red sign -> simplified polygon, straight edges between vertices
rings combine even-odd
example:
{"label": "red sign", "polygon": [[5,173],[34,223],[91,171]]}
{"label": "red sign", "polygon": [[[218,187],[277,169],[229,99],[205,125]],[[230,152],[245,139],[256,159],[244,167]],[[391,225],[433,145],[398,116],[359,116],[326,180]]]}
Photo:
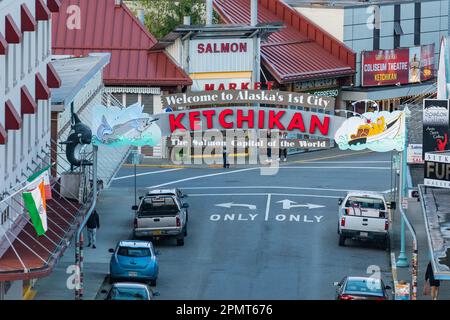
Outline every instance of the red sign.
{"label": "red sign", "polygon": [[267,82],[255,82],[253,86],[252,87],[251,82],[241,82],[239,83],[231,82],[227,84],[224,83],[220,83],[216,88],[216,84],[213,83],[209,84],[205,84],[205,91],[212,91],[217,90],[221,91],[228,90],[261,90],[264,83],[267,87],[266,91],[267,90],[271,90],[273,86],[273,82],[269,81]]}
{"label": "red sign", "polygon": [[414,83],[428,80],[434,78],[434,44],[416,47],[397,49],[369,51],[362,53],[362,86],[371,86],[392,85]]}
{"label": "red sign", "polygon": [[362,86],[394,85],[398,83],[402,84],[404,83],[408,83],[409,71],[409,49],[398,49],[394,50],[382,50],[363,52],[362,57]]}
{"label": "red sign", "polygon": [[[235,128],[240,129],[244,128],[244,122],[248,129],[274,129],[290,131],[298,130],[298,132],[309,134],[315,134],[328,135],[330,128],[330,116],[323,116],[322,120],[316,115],[312,114],[306,122],[301,112],[297,112],[287,115],[285,110],[250,110],[246,111],[234,108],[227,108],[218,112],[213,109],[183,112],[176,115],[171,113],[169,116],[170,130],[172,133],[176,130],[188,130],[182,123],[185,117],[188,121],[189,131],[195,131],[200,121],[205,120],[206,125],[206,129],[210,129],[217,128],[216,122],[221,129],[231,129]],[[266,121],[268,125],[265,125]]]}

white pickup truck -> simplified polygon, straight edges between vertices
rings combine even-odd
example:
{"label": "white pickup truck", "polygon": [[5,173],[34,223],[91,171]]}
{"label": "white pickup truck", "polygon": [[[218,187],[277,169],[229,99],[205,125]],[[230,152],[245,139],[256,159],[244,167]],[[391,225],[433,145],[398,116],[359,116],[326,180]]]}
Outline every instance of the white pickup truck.
{"label": "white pickup truck", "polygon": [[386,250],[389,250],[390,245],[389,236],[389,221],[388,208],[384,195],[379,193],[360,191],[362,192],[349,192],[344,199],[339,199],[339,219],[338,223],[339,245],[344,247],[346,239],[371,240],[381,243]]}
{"label": "white pickup truck", "polygon": [[170,192],[166,190],[159,190],[148,193],[145,197],[141,197],[140,205],[131,207],[136,211],[134,222],[134,238],[149,237],[155,239],[166,237],[171,237],[176,238],[178,246],[184,246],[184,239],[187,234],[187,214],[188,204],[182,201],[178,193]]}

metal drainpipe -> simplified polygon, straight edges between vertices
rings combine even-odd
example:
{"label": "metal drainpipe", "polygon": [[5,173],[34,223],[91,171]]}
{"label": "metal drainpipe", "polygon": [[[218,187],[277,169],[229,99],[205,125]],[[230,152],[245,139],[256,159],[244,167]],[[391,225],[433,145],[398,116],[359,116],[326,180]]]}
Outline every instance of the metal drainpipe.
{"label": "metal drainpipe", "polygon": [[83,236],[82,232],[90,216],[94,210],[96,205],[97,199],[97,157],[98,147],[94,145],[93,174],[93,201],[91,206],[88,212],[79,227],[76,236],[75,264],[79,273],[79,283],[75,290],[75,300],[82,300],[83,296],[83,281],[84,283],[83,274],[83,265],[84,267],[83,258]]}
{"label": "metal drainpipe", "polygon": [[417,240],[416,233],[414,228],[409,221],[401,205],[399,207],[403,220],[410,231],[412,235],[413,239],[412,265],[412,297],[411,295],[412,300],[417,300],[417,286],[418,264],[418,245]]}

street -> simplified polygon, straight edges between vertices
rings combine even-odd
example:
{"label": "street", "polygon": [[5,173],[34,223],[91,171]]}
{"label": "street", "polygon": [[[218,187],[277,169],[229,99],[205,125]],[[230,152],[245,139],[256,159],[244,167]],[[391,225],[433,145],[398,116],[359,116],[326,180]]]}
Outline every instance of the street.
{"label": "street", "polygon": [[[177,247],[173,238],[155,242],[156,248],[162,253],[159,257],[160,271],[156,291],[160,292],[160,299],[334,299],[334,282],[347,275],[371,275],[379,270],[386,283],[390,283],[389,253],[374,244],[348,241],[345,247],[338,247],[337,224],[338,199],[350,190],[365,190],[387,192],[390,188],[390,158],[388,154],[357,153],[353,156],[343,155],[324,157],[318,156],[314,159],[284,164],[276,175],[260,175],[260,169],[255,167],[233,169],[181,168],[166,169],[149,167],[139,167],[137,181],[138,195],[142,195],[149,188],[165,188],[178,187],[188,194],[189,212],[188,235],[184,247]],[[134,202],[134,168],[125,166],[118,174],[110,189],[104,193],[97,208],[105,225],[106,213],[102,206],[110,208],[108,193],[121,194],[120,208],[127,208],[127,212],[122,212],[121,221],[128,221],[131,238],[133,214],[131,207]],[[122,231],[114,233],[114,225],[106,225],[110,242],[122,240],[126,233]],[[101,289],[108,287],[106,280]],[[96,298],[103,297],[100,292]],[[123,225],[116,230],[123,230]]]}

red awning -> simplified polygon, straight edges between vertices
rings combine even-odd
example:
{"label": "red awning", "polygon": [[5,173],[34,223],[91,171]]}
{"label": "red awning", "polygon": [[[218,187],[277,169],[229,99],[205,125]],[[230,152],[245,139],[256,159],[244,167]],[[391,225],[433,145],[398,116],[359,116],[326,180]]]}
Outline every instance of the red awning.
{"label": "red awning", "polygon": [[50,95],[50,90],[46,83],[42,77],[40,73],[37,73],[35,79],[35,85],[36,83],[35,90],[35,94],[36,100],[47,100],[50,98],[51,94]]}
{"label": "red awning", "polygon": [[0,145],[5,145],[7,142],[7,133],[4,127],[0,124]]}
{"label": "red awning", "polygon": [[50,20],[51,14],[50,10],[49,9],[46,5],[43,0],[36,0],[35,5],[35,10],[36,20],[41,21],[46,21]]}
{"label": "red awning", "polygon": [[6,40],[0,32],[0,55],[6,55],[8,52],[8,44]]}
{"label": "red awning", "polygon": [[48,0],[47,3],[47,5],[51,12],[55,13],[59,12],[59,7],[60,9],[61,4],[60,0]]}
{"label": "red awning", "polygon": [[5,18],[6,41],[11,44],[17,44],[21,42],[22,38],[22,34],[15,22],[10,14],[8,14]]}
{"label": "red awning", "polygon": [[[15,234],[6,230],[6,236],[10,242],[6,241],[7,249],[0,258],[0,281],[8,281],[34,279],[45,277],[50,274],[56,263],[62,255],[73,237],[76,230],[77,221],[85,216],[87,209],[79,204],[61,197],[55,186],[52,186],[53,199],[46,202],[48,229],[45,235],[37,236],[34,228],[30,220],[25,215],[20,218],[25,224],[22,230]],[[16,200],[11,200],[16,202],[23,209],[23,205]]]}
{"label": "red awning", "polygon": [[22,115],[25,114],[34,114],[36,113],[37,105],[35,101],[28,90],[26,86],[21,87],[21,111]]}
{"label": "red awning", "polygon": [[18,130],[20,129],[22,124],[22,120],[20,116],[15,109],[14,105],[12,104],[11,100],[7,100],[5,104],[5,129],[8,130]]}
{"label": "red awning", "polygon": [[21,31],[24,32],[34,32],[36,29],[37,22],[31,13],[26,5],[27,4],[22,4],[21,7]]}
{"label": "red awning", "polygon": [[48,87],[55,89],[56,88],[60,88],[61,86],[61,80],[59,76],[51,63],[48,63],[47,66],[47,83]]}

